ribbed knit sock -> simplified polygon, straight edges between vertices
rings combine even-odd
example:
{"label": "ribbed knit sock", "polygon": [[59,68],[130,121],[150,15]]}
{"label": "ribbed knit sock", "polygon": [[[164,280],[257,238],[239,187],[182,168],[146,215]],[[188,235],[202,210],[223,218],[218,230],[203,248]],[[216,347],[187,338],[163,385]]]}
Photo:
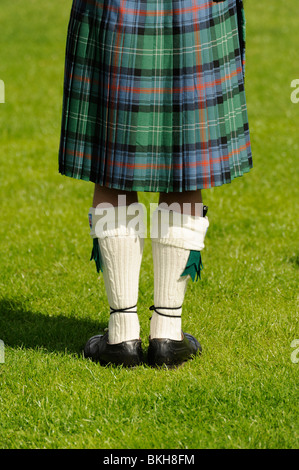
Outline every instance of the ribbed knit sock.
{"label": "ribbed knit sock", "polygon": [[[150,333],[151,339],[156,338],[167,338],[175,340],[182,340],[181,316],[182,312],[182,306],[188,282],[190,275],[181,277],[180,276],[186,265],[189,255],[189,251],[184,249],[152,241],[152,247],[154,271],[154,304],[156,308],[160,313],[153,311],[150,327]],[[167,307],[167,309],[159,308],[160,307]]]}
{"label": "ribbed knit sock", "polygon": [[[176,340],[182,340],[182,324],[181,319],[182,307],[190,275],[180,277],[186,266],[190,254],[190,250],[196,250],[200,251],[204,246],[204,239],[208,226],[208,221],[207,217],[200,217],[187,215],[180,219],[180,214],[171,221],[167,210],[158,208],[154,213],[152,219],[152,230],[151,234],[154,272],[154,304],[155,308],[159,313],[153,311],[150,327],[150,338],[166,338]],[[157,231],[158,217],[159,212],[170,221],[169,225],[160,223],[160,229]]]}
{"label": "ribbed knit sock", "polygon": [[[97,232],[100,251],[102,272],[108,301],[110,308],[110,316],[108,328],[108,333],[109,343],[114,344],[135,339],[139,339],[140,333],[140,327],[137,312],[138,289],[139,285],[139,278],[144,242],[144,238],[140,236],[140,225],[137,233],[134,227],[127,228],[130,218],[126,218],[125,222],[120,223],[116,223],[115,227],[100,228]],[[113,220],[114,215],[118,208],[107,208],[107,217],[109,221]],[[139,210],[143,212],[142,206],[138,204],[133,204],[138,206]],[[125,309],[125,312],[119,312],[120,309]],[[96,220],[96,216],[92,217]]]}

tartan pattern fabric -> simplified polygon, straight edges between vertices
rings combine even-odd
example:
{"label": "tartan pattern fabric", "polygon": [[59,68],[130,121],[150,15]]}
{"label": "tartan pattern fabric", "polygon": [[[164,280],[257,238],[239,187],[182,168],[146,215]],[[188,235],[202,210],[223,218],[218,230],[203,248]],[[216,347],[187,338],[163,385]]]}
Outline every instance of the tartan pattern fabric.
{"label": "tartan pattern fabric", "polygon": [[67,38],[61,134],[59,153],[59,172],[70,177],[94,182],[107,187],[130,191],[179,192],[223,185],[249,171],[252,166],[250,138],[244,84],[245,25],[243,3],[239,0],[229,0],[219,3],[206,0],[73,0]]}

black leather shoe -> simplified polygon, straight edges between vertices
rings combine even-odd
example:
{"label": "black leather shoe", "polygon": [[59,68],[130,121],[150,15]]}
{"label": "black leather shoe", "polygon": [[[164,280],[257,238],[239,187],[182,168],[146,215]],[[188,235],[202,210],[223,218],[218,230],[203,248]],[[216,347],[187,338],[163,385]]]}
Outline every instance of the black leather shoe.
{"label": "black leather shoe", "polygon": [[183,333],[183,340],[161,339],[149,339],[148,358],[148,363],[152,366],[160,366],[175,367],[194,357],[202,352],[201,344],[191,335],[187,333]]}
{"label": "black leather shoe", "polygon": [[131,367],[141,364],[143,361],[143,353],[140,339],[136,340],[125,341],[117,344],[109,344],[108,339],[108,331],[106,334],[93,336],[87,342],[84,349],[84,356],[93,360],[93,361],[105,364],[111,363],[117,365],[121,365]]}

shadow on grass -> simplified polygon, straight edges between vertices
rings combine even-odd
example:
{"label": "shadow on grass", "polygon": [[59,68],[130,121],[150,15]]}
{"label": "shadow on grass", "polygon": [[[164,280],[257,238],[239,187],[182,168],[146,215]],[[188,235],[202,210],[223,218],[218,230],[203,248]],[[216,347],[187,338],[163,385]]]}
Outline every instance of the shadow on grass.
{"label": "shadow on grass", "polygon": [[3,340],[5,345],[10,347],[43,348],[50,352],[61,351],[68,353],[75,353],[81,356],[86,341],[92,336],[101,332],[107,327],[106,323],[97,322],[89,319],[84,320],[63,316],[51,316],[37,312],[33,312],[27,309],[24,302],[18,301],[11,299],[0,299],[0,339]]}

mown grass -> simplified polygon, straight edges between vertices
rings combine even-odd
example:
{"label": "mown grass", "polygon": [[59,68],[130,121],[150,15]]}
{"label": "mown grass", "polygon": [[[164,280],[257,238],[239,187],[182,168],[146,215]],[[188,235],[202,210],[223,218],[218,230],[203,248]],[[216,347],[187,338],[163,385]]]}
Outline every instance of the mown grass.
{"label": "mown grass", "polygon": [[[1,1],[1,52],[0,77],[6,84],[6,103],[0,106],[1,136],[0,213],[0,338],[5,342],[5,363],[0,365],[0,448],[147,448],[151,449],[242,448],[295,448],[298,444],[298,413],[296,389],[298,384],[298,364],[291,362],[291,341],[299,337],[297,316],[298,272],[298,130],[299,106],[290,102],[290,82],[299,76],[296,65],[297,7],[294,1],[285,6],[278,0],[272,0],[269,4],[247,1],[247,46],[246,84],[253,150],[254,170],[229,185],[204,192],[204,201],[209,207],[210,226],[203,255],[204,269],[201,282],[189,284],[184,305],[183,328],[199,338],[203,346],[203,355],[178,370],[154,370],[144,365],[132,370],[119,367],[101,367],[82,358],[82,348],[87,338],[106,326],[108,319],[107,301],[102,279],[89,261],[91,248],[87,215],[91,202],[92,184],[63,177],[57,172],[57,151],[59,135],[66,28],[71,2],[27,0]],[[150,240],[146,239],[140,281],[139,310],[143,343],[146,350],[148,342],[150,306],[153,302],[153,278]],[[146,205],[157,200],[157,194],[139,193],[140,201]]]}

